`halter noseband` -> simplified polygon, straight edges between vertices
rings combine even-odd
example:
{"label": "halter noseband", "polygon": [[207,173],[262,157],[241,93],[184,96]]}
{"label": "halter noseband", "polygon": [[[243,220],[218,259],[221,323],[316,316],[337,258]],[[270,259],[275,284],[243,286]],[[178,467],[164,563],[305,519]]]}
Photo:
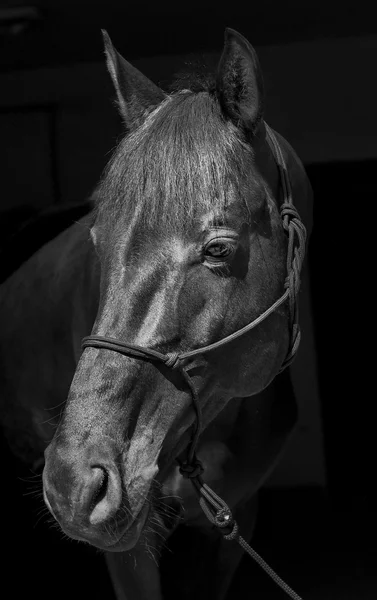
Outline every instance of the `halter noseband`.
{"label": "halter noseband", "polygon": [[292,363],[298,349],[301,335],[298,320],[298,296],[300,285],[300,274],[305,253],[306,230],[293,203],[291,186],[288,173],[282,152],[275,135],[266,122],[267,139],[278,167],[283,194],[283,202],[280,209],[284,229],[288,236],[287,265],[287,275],[284,286],[285,290],[284,294],[264,312],[249,324],[216,342],[197,349],[181,353],[175,352],[163,354],[155,350],[121,341],[110,337],[96,335],[84,337],[82,343],[82,350],[88,347],[111,350],[132,358],[144,359],[163,363],[166,367],[179,370],[190,390],[196,413],[195,431],[191,441],[186,463],[180,465],[181,474],[192,479],[198,476],[198,462],[195,458],[195,450],[201,430],[201,411],[198,394],[192,381],[183,364],[189,359],[209,352],[225,345],[255,328],[288,299],[289,301],[289,320],[291,335],[289,350],[279,372],[283,370]]}

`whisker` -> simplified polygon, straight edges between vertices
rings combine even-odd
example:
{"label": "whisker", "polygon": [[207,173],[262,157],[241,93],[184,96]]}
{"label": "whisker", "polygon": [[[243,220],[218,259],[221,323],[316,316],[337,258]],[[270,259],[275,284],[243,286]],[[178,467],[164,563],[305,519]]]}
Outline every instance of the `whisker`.
{"label": "whisker", "polygon": [[[42,475],[40,474],[35,474],[29,478],[17,477],[18,480],[24,483],[32,484],[33,485],[37,485],[38,483],[42,483]],[[39,482],[34,480],[39,479],[41,481]]]}
{"label": "whisker", "polygon": [[27,492],[22,493],[22,496],[26,497],[27,496],[28,496],[36,498],[43,498],[43,491],[40,489],[36,490],[34,490]]}
{"label": "whisker", "polygon": [[176,499],[182,501],[183,501],[183,498],[181,496],[175,495],[165,495],[163,496],[159,496],[159,500],[168,499]]}
{"label": "whisker", "polygon": [[36,527],[41,520],[42,519],[45,517],[48,517],[50,514],[46,506],[46,510],[42,510],[42,508],[38,513],[38,517],[36,521],[33,526],[33,528],[37,528]]}

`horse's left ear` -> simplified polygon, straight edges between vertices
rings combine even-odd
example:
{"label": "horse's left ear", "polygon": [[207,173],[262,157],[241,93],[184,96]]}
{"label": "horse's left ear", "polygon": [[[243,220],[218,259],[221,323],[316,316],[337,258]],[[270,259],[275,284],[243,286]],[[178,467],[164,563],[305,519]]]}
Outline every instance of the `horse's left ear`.
{"label": "horse's left ear", "polygon": [[102,30],[107,60],[107,67],[111,76],[116,91],[119,109],[125,123],[127,130],[131,131],[140,125],[147,115],[151,111],[166,98],[165,93],[157,86],[121,56],[114,47],[108,34],[105,30]]}
{"label": "horse's left ear", "polygon": [[225,40],[223,52],[219,63],[217,75],[217,94],[224,113],[238,127],[244,130],[248,136],[254,136],[263,115],[264,94],[262,74],[256,52],[246,39],[233,29],[227,28],[225,32]]}

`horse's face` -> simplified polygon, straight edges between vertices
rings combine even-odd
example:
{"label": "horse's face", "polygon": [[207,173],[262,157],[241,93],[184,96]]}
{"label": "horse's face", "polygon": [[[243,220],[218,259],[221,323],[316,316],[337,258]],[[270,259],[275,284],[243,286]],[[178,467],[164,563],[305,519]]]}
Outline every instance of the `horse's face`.
{"label": "horse's face", "polygon": [[[91,234],[101,263],[100,305],[92,334],[111,337],[165,353],[195,349],[221,339],[256,318],[282,294],[285,272],[285,241],[274,197],[277,172],[269,172],[267,158],[262,170],[256,167],[255,156],[266,152],[261,117],[262,88],[254,51],[240,35],[229,32],[220,65],[215,93],[185,91],[168,97],[125,62],[107,42],[108,64],[116,86],[119,103],[130,132],[120,146],[101,185],[97,215]],[[59,429],[46,452],[44,484],[46,502],[67,534],[110,550],[123,550],[136,544],[148,515],[155,523],[164,509],[159,490],[176,458],[184,453],[195,417],[190,394],[178,373],[162,365],[126,357],[104,349],[86,348],[79,362]],[[252,395],[265,387],[276,374],[286,353],[288,338],[284,308],[247,335],[219,349],[193,359],[187,367],[200,397],[204,427],[210,423],[232,397]]]}

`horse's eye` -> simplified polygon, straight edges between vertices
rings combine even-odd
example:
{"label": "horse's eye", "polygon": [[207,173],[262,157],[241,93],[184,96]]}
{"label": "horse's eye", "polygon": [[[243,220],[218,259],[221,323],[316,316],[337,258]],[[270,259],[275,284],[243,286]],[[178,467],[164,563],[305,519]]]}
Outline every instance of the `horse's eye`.
{"label": "horse's eye", "polygon": [[215,240],[207,244],[204,250],[204,254],[207,259],[217,260],[221,260],[228,257],[233,253],[234,249],[234,245],[228,241],[219,240]]}

